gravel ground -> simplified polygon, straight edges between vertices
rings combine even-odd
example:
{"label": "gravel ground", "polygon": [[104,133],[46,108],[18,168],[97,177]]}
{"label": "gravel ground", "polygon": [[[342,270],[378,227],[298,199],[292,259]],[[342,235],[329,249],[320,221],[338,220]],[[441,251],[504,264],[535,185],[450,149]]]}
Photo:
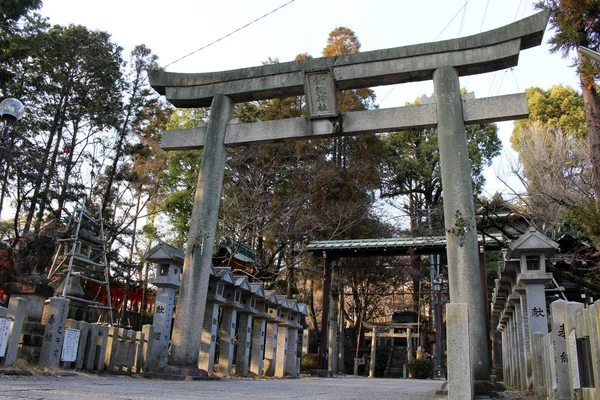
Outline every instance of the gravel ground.
{"label": "gravel ground", "polygon": [[426,400],[438,398],[435,394],[444,381],[397,379],[372,379],[352,377],[325,378],[275,379],[224,379],[213,381],[175,381],[148,379],[138,376],[97,375],[80,373],[54,374],[38,374],[27,376],[0,375],[0,399],[62,400],[69,399],[110,400],[126,400],[225,399],[270,399],[368,400]]}

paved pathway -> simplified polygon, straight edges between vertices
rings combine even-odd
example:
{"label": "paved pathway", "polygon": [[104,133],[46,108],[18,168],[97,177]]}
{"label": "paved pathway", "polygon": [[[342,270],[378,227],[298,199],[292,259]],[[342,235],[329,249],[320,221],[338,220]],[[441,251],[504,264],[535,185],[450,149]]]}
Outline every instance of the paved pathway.
{"label": "paved pathway", "polygon": [[0,399],[61,400],[67,399],[104,400],[159,400],[200,399],[204,400],[231,399],[243,400],[250,399],[302,399],[335,400],[428,400],[436,397],[435,393],[441,386],[444,381],[396,379],[373,379],[349,377],[325,379],[319,378],[248,380],[242,379],[226,379],[218,381],[169,381],[121,376],[103,376],[80,374],[74,377],[36,376],[0,376]]}

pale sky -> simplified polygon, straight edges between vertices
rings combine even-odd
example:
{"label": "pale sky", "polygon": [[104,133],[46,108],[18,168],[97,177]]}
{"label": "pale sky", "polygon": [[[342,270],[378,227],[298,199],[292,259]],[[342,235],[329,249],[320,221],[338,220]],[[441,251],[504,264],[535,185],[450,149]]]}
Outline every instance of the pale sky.
{"label": "pale sky", "polygon": [[[291,0],[222,0],[218,1],[186,0],[159,1],[155,0],[43,0],[44,6],[39,12],[58,25],[77,24],[111,33],[113,41],[125,48],[125,59],[135,45],[146,44],[159,58],[159,64],[164,66],[228,34],[279,7],[286,6],[232,35],[168,67],[171,72],[208,72],[256,66],[270,58],[278,58],[281,62],[292,61],[297,54],[306,52],[315,57],[320,57],[329,33],[336,27],[343,26],[354,30],[362,45],[361,51],[375,50],[467,36],[506,25],[536,12],[530,0],[426,0],[416,1],[394,0]],[[570,60],[562,59],[560,54],[550,55],[546,43],[551,35],[547,30],[542,46],[521,52],[518,66],[513,69],[461,79],[461,86],[473,91],[477,98],[522,92],[529,87],[536,86],[547,89],[556,84],[568,85],[580,90],[578,81]],[[432,81],[375,88],[380,108],[401,106],[433,91]],[[494,160],[494,166],[486,171],[488,197],[498,190],[508,193],[496,179],[496,173],[507,169],[508,157],[516,158],[508,140],[512,131],[512,121],[499,124],[506,154]]]}

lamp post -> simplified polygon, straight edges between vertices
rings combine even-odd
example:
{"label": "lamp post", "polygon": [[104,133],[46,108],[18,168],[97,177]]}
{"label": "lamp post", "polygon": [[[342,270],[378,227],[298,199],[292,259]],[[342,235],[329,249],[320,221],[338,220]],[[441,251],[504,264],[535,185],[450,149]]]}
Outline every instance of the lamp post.
{"label": "lamp post", "polygon": [[0,144],[0,163],[2,160],[5,147],[5,143],[11,126],[13,122],[18,120],[25,114],[25,109],[23,105],[19,100],[12,98],[5,98],[0,104],[0,116],[5,120],[5,124]]}

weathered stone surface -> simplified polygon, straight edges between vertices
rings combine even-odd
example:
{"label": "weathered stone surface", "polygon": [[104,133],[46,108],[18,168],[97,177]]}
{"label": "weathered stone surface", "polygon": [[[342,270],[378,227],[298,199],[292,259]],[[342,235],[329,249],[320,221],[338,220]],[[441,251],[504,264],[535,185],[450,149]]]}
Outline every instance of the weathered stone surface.
{"label": "weathered stone surface", "polygon": [[210,373],[214,373],[214,363],[216,347],[216,342],[218,326],[219,305],[212,301],[207,301],[200,341],[200,351],[198,364],[199,368],[207,371]]}
{"label": "weathered stone surface", "polygon": [[14,297],[9,300],[8,317],[13,320],[10,330],[9,335],[6,352],[4,358],[4,366],[10,366],[16,361],[22,329],[26,314],[25,315],[27,300],[19,297]]}
{"label": "weathered stone surface", "polygon": [[[281,141],[331,137],[339,134],[354,135],[434,127],[438,122],[436,104],[432,103],[415,106],[398,107],[386,109],[350,112],[341,114],[341,122],[337,119],[311,121],[307,118],[299,118],[251,123],[241,123],[232,120],[227,126],[224,142],[225,146],[236,146],[246,144],[257,144]],[[517,119],[528,116],[526,97],[523,93],[479,99],[464,100],[463,104],[464,122],[470,124]],[[199,149],[203,148],[206,138],[206,125],[202,125],[198,128],[164,131],[160,147],[165,151]]]}
{"label": "weathered stone surface", "polygon": [[472,183],[468,154],[467,143],[458,72],[453,67],[441,67],[434,72],[434,86],[438,118],[438,137],[443,188],[444,192],[444,215],[447,245],[448,266],[449,274],[448,279],[451,302],[468,304],[469,318],[469,333],[472,349],[472,365],[475,379],[488,381],[490,373],[487,340],[485,301],[482,292],[483,284],[480,271],[479,250],[475,220]]}
{"label": "weathered stone surface", "polygon": [[154,330],[153,337],[151,338],[152,342],[151,365],[158,367],[164,367],[167,362],[168,348],[171,332],[171,328],[174,305],[175,297],[175,289],[171,287],[163,287],[159,284],[157,289],[154,312],[153,324]]}
{"label": "weathered stone surface", "polygon": [[173,365],[198,367],[200,341],[207,297],[209,279],[212,267],[213,246],[214,242],[227,154],[223,144],[227,123],[231,119],[234,104],[230,98],[218,94],[213,101],[207,129],[209,138],[202,158],[193,207],[182,275],[182,281],[168,362]]}
{"label": "weathered stone surface", "polygon": [[277,323],[267,323],[264,356],[264,374],[267,376],[275,376],[275,372],[277,360],[277,353],[278,331],[279,327]]}
{"label": "weathered stone surface", "polygon": [[236,365],[236,375],[244,375],[248,373],[250,361],[250,352],[252,340],[251,333],[252,335],[252,330],[253,318],[251,314],[247,313],[240,313],[239,318],[238,337],[238,341],[235,367]]}
{"label": "weathered stone surface", "polygon": [[266,331],[266,324],[267,324],[265,319],[255,319],[253,324],[254,324],[252,332],[252,344],[250,366],[250,372],[251,372],[259,376],[264,374],[264,355]]}
{"label": "weathered stone surface", "polygon": [[222,310],[220,331],[219,338],[219,372],[229,377],[232,373],[234,353],[234,344],[236,335],[236,331],[237,309],[230,307],[224,307]]}
{"label": "weathered stone surface", "polygon": [[[548,17],[546,11],[489,32],[458,39],[358,53],[340,57],[328,57],[220,72],[193,74],[155,72],[150,74],[151,85],[161,94],[166,94],[169,101],[177,107],[205,107],[210,105],[212,97],[219,93],[230,96],[235,102],[241,102],[304,94],[304,70],[321,69],[333,69],[338,89],[351,89],[431,79],[434,70],[439,67],[451,65],[457,67],[461,76],[494,71],[516,65],[519,51],[540,44]],[[368,63],[369,68],[364,68],[364,63]]]}
{"label": "weathered stone surface", "polygon": [[448,352],[447,356],[448,376],[448,400],[459,400],[472,399],[474,392],[474,383],[471,356],[471,347],[469,335],[470,315],[467,303],[447,303],[446,308],[447,334],[447,344]]}
{"label": "weathered stone surface", "polygon": [[552,316],[552,330],[551,334],[553,343],[554,355],[554,365],[552,385],[552,394],[553,398],[561,400],[566,399],[571,399],[570,369],[569,368],[571,360],[569,354],[566,338],[569,333],[567,330],[567,319],[569,314],[574,314],[583,309],[583,304],[573,303],[561,300],[557,300],[550,304]]}
{"label": "weathered stone surface", "polygon": [[45,312],[46,317],[44,321],[45,325],[44,338],[40,356],[40,365],[50,367],[57,367],[60,361],[61,351],[64,338],[65,327],[69,305],[69,300],[64,298],[54,297],[48,301],[48,305]]}

